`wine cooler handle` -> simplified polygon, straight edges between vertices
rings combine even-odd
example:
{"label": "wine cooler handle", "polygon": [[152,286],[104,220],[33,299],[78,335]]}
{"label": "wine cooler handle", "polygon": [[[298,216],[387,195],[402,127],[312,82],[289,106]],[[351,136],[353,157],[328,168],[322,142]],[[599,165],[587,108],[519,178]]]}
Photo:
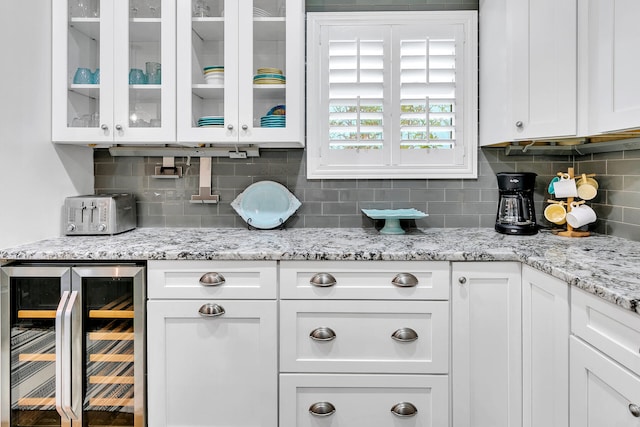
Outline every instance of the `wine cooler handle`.
{"label": "wine cooler handle", "polygon": [[72,291],[65,309],[64,318],[65,323],[63,335],[64,346],[69,350],[68,357],[64,362],[68,370],[68,375],[65,379],[63,385],[63,401],[66,407],[66,411],[71,420],[80,420],[82,408],[82,370],[84,361],[82,355],[82,342],[83,338],[82,329],[82,323],[80,303],[80,299],[78,291]]}
{"label": "wine cooler handle", "polygon": [[56,409],[63,421],[71,421],[63,401],[63,390],[66,385],[65,383],[69,378],[64,369],[64,362],[67,357],[67,353],[63,338],[65,326],[64,317],[65,309],[69,299],[69,291],[64,291],[62,295],[56,311],[55,324],[55,393]]}

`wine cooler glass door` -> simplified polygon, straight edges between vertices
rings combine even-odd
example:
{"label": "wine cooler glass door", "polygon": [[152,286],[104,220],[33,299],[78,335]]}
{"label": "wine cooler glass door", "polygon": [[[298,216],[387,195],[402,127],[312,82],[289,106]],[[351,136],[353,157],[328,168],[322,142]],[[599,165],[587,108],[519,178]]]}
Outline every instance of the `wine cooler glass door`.
{"label": "wine cooler glass door", "polygon": [[62,426],[63,419],[56,409],[56,316],[63,294],[69,294],[71,273],[69,267],[47,266],[34,266],[32,267],[3,267],[0,281],[1,291],[0,323],[1,337],[0,377],[1,381],[1,424],[9,426]]}
{"label": "wine cooler glass door", "polygon": [[125,426],[136,427],[144,425],[144,268],[137,266],[113,266],[97,267],[93,266],[89,268],[73,268],[73,286],[82,296],[82,315],[84,327],[83,345],[86,350],[83,367],[85,395],[82,404],[82,413],[83,425],[100,426]]}

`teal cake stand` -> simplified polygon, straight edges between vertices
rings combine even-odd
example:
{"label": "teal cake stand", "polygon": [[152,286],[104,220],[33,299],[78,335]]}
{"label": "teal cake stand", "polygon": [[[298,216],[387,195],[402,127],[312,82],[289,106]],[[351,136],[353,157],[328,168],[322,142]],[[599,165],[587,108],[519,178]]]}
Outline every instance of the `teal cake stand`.
{"label": "teal cake stand", "polygon": [[416,209],[410,208],[412,209],[387,209],[383,210],[375,209],[362,209],[363,213],[370,218],[376,220],[385,220],[384,227],[380,230],[380,234],[387,234],[394,235],[405,234],[405,232],[400,225],[400,220],[420,219],[429,215]]}

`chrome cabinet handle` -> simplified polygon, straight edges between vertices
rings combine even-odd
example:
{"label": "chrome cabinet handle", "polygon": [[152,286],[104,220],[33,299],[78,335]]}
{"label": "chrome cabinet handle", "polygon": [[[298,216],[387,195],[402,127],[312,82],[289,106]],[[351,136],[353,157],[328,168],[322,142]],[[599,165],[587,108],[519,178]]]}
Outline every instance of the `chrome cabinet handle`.
{"label": "chrome cabinet handle", "polygon": [[337,284],[337,282],[334,276],[328,273],[317,273],[311,278],[310,283],[312,286],[321,287],[328,287],[333,286]]}
{"label": "chrome cabinet handle", "polygon": [[466,277],[459,277],[458,280],[459,284],[462,285],[466,283],[467,281]]}
{"label": "chrome cabinet handle", "polygon": [[630,412],[632,415],[633,416],[637,418],[640,418],[640,406],[632,403],[628,406]]}
{"label": "chrome cabinet handle", "polygon": [[327,327],[318,327],[311,332],[309,336],[312,340],[317,341],[325,342],[334,340],[336,338],[336,334],[331,328]]}
{"label": "chrome cabinet handle", "polygon": [[82,321],[80,305],[80,299],[78,291],[72,291],[69,296],[69,299],[64,311],[64,318],[65,324],[63,336],[64,343],[69,351],[67,360],[63,362],[68,372],[68,376],[66,381],[66,385],[63,389],[63,402],[66,407],[66,411],[71,420],[79,420],[82,408],[82,369],[84,365],[84,361],[82,357],[82,346],[84,337],[82,331]]}
{"label": "chrome cabinet handle", "polygon": [[248,129],[248,125],[244,124],[241,126],[242,130],[246,131]]}
{"label": "chrome cabinet handle", "polygon": [[107,131],[109,129],[108,125],[104,124],[103,125],[102,123],[101,128],[103,131]]}
{"label": "chrome cabinet handle", "polygon": [[395,415],[399,417],[411,417],[417,415],[418,409],[414,405],[408,402],[400,402],[395,405],[391,408],[391,412]]}
{"label": "chrome cabinet handle", "polygon": [[115,128],[117,131],[121,131],[123,130],[123,126],[119,124],[118,123],[115,127]]}
{"label": "chrome cabinet handle", "polygon": [[216,272],[208,272],[201,276],[199,280],[200,285],[205,286],[219,286],[225,283],[226,281],[225,277],[221,274]]}
{"label": "chrome cabinet handle", "polygon": [[391,336],[391,338],[399,342],[412,342],[418,340],[418,335],[414,329],[408,328],[400,328],[394,332]]}
{"label": "chrome cabinet handle", "polygon": [[217,304],[211,303],[203,304],[198,311],[199,314],[204,317],[216,317],[221,316],[225,314],[225,309],[221,306]]}
{"label": "chrome cabinet handle", "polygon": [[63,399],[63,391],[67,386],[68,378],[67,371],[68,367],[64,363],[68,357],[68,349],[65,345],[64,340],[65,325],[64,314],[69,298],[69,291],[64,291],[62,295],[56,311],[55,324],[55,386],[55,392],[56,410],[64,421],[69,421],[70,417],[67,412],[67,408]]}
{"label": "chrome cabinet handle", "polygon": [[233,131],[234,126],[232,124],[228,124],[227,127],[227,129],[231,131],[232,129]]}
{"label": "chrome cabinet handle", "polygon": [[418,282],[419,282],[416,276],[410,273],[398,273],[393,279],[391,283],[396,286],[401,287],[413,287],[417,286]]}
{"label": "chrome cabinet handle", "polygon": [[516,127],[519,128],[523,128],[524,124],[522,121],[517,121],[515,124]]}
{"label": "chrome cabinet handle", "polygon": [[313,416],[323,417],[332,415],[336,410],[335,406],[329,402],[318,402],[313,404],[309,407],[309,411]]}

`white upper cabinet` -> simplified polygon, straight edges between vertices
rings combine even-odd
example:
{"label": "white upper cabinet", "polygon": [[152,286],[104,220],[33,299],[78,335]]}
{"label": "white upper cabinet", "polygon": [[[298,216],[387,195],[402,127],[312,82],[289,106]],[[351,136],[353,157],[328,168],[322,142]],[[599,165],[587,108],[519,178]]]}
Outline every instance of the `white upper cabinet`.
{"label": "white upper cabinet", "polygon": [[53,0],[52,110],[52,138],[54,142],[92,144],[106,144],[159,143],[175,141],[175,2],[168,0],[131,0],[127,1],[105,0],[94,2],[67,0]]}
{"label": "white upper cabinet", "polygon": [[480,19],[480,146],[510,141],[576,136],[577,131],[577,0],[486,0],[481,4]]}
{"label": "white upper cabinet", "polygon": [[590,0],[588,15],[589,58],[588,62],[589,82],[589,121],[590,131],[599,133],[617,131],[633,128],[640,128],[640,80],[637,75],[640,64],[640,57],[636,54],[640,37],[640,3],[636,0]]}
{"label": "white upper cabinet", "polygon": [[304,2],[300,0],[177,0],[177,107],[177,142],[188,145],[205,143],[218,144],[257,144],[268,147],[303,147],[304,141]]}
{"label": "white upper cabinet", "polygon": [[309,13],[307,28],[307,87],[308,135],[307,178],[473,178],[477,176],[477,17],[476,11],[432,12],[419,12]]}

